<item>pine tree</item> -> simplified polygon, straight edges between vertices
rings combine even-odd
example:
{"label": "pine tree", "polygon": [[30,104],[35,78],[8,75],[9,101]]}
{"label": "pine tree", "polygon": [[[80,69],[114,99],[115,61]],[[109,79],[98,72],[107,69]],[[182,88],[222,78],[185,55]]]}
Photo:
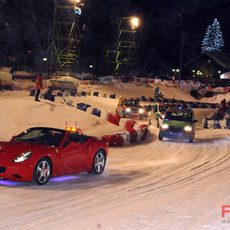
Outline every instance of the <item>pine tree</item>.
{"label": "pine tree", "polygon": [[212,25],[213,29],[214,38],[213,41],[214,48],[219,51],[221,51],[222,47],[223,49],[224,43],[222,33],[220,28],[220,24],[217,19],[215,19]]}
{"label": "pine tree", "polygon": [[202,52],[211,51],[210,48],[210,42],[211,30],[211,26],[208,26],[207,31],[206,29],[206,33],[203,39],[202,44]]}
{"label": "pine tree", "polygon": [[213,51],[221,51],[224,45],[224,43],[221,30],[220,28],[220,24],[216,18],[210,27],[209,25],[206,32],[206,33],[202,41],[202,52]]}

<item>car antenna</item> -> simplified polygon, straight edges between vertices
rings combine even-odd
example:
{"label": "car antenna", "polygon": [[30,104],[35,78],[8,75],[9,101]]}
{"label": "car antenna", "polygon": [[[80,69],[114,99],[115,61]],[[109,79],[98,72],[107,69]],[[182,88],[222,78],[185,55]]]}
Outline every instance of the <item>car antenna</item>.
{"label": "car antenna", "polygon": [[77,121],[75,121],[75,128],[77,128]]}
{"label": "car antenna", "polygon": [[67,127],[68,123],[66,120],[66,129],[68,126]]}

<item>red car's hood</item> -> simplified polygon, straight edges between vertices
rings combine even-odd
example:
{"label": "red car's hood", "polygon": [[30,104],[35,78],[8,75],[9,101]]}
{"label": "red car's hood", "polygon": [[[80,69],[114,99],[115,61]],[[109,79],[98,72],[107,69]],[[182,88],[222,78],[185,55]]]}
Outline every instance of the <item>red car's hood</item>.
{"label": "red car's hood", "polygon": [[51,147],[48,146],[37,144],[25,142],[19,142],[12,141],[8,142],[0,142],[0,159],[5,158],[3,159],[7,158],[7,159],[11,158],[11,159],[16,157],[21,154],[25,152],[32,151],[32,152],[46,149]]}

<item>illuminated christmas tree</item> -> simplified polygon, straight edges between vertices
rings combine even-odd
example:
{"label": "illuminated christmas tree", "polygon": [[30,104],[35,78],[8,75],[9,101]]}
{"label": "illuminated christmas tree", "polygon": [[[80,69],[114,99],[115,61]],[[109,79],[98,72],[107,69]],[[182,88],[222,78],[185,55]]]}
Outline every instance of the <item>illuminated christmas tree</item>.
{"label": "illuminated christmas tree", "polygon": [[224,45],[223,37],[222,34],[220,26],[220,24],[216,18],[210,27],[209,25],[207,29],[207,30],[202,42],[202,52],[213,51],[221,51]]}

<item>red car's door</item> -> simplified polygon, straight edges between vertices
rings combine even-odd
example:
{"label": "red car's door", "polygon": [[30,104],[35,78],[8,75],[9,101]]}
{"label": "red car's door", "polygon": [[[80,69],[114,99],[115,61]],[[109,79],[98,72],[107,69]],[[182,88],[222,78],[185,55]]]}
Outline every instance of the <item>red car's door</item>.
{"label": "red car's door", "polygon": [[89,150],[88,145],[87,145],[84,143],[79,143],[71,141],[66,147],[63,147],[63,149],[61,152],[62,159],[63,163],[63,168],[65,173],[69,173],[78,172],[84,170],[86,167],[86,162]]}

